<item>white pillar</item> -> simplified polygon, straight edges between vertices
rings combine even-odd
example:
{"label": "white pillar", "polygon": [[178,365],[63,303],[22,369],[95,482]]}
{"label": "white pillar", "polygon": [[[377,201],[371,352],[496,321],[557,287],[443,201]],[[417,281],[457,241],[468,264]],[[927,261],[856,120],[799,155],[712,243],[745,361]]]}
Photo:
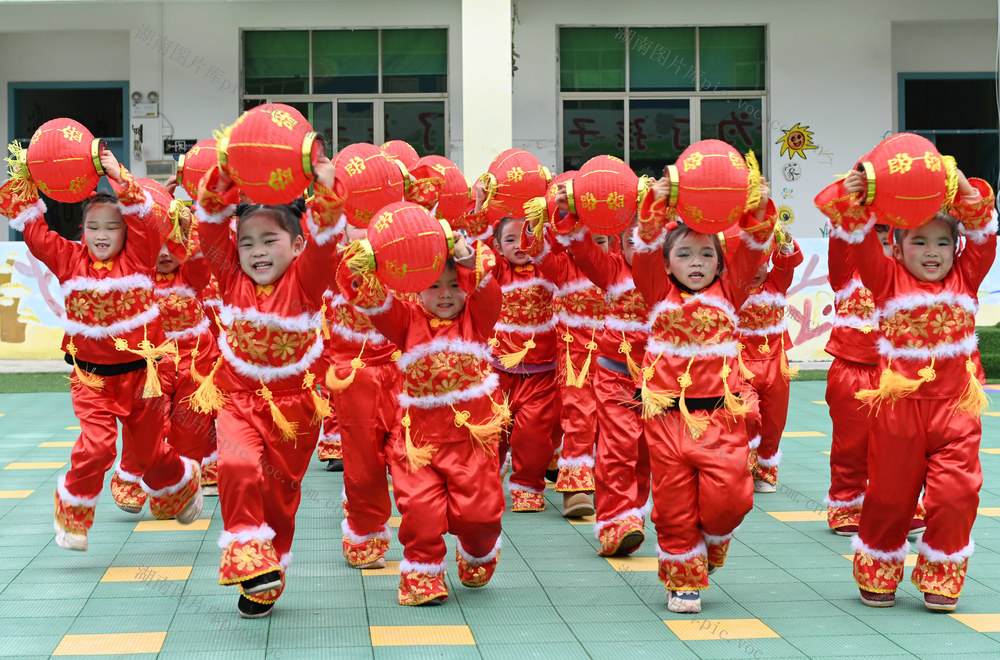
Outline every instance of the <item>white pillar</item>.
{"label": "white pillar", "polygon": [[462,0],[462,107],[463,111],[462,150],[463,157],[460,166],[467,178],[473,181],[486,171],[493,158],[502,151],[512,146],[512,115],[511,0]]}

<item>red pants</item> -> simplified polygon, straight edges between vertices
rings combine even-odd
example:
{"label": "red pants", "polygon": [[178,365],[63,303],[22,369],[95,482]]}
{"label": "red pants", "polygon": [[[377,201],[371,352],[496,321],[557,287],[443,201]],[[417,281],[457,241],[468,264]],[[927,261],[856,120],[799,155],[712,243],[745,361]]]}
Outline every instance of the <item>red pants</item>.
{"label": "red pants", "polygon": [[[319,437],[317,448],[317,458],[321,461],[343,459],[342,441],[335,406],[331,414],[323,422],[323,427]],[[320,385],[320,395],[333,402],[333,392]]]}
{"label": "red pants", "polygon": [[215,416],[194,411],[185,400],[194,393],[198,386],[190,376],[190,367],[182,362],[180,369],[175,369],[172,360],[161,360],[160,381],[166,400],[169,404],[165,421],[167,441],[182,455],[196,460],[200,463],[216,451]]}
{"label": "red pants", "polygon": [[[596,401],[593,382],[595,372],[598,368],[595,356],[591,355],[591,363],[580,387],[567,384],[565,366],[557,370],[557,381],[561,406],[559,416],[562,433],[562,447],[558,463],[559,473],[556,490],[562,492],[594,492],[594,455],[597,432]],[[570,351],[570,357],[578,369],[584,364],[589,352]]]}
{"label": "red pants", "polygon": [[960,594],[968,558],[974,549],[969,537],[977,514],[982,476],[979,458],[981,423],[978,416],[954,412],[956,399],[938,400],[904,398],[894,404],[884,404],[874,417],[868,455],[868,486],[863,504],[859,534],[855,543],[855,576],[861,589],[886,592],[895,590],[908,546],[906,539],[922,485],[924,489],[923,504],[926,510],[926,531],[918,544],[919,556],[912,578],[921,591],[956,597]]}
{"label": "red pants", "polygon": [[499,372],[501,392],[507,397],[512,417],[512,425],[501,440],[501,455],[507,445],[511,448],[513,472],[510,479],[510,489],[523,490],[536,493],[544,493],[545,471],[553,454],[552,431],[557,419],[557,390],[554,371],[525,376]]}
{"label": "red pants", "polygon": [[218,438],[219,494],[225,532],[231,534],[249,533],[251,537],[259,530],[269,527],[274,532],[273,547],[279,559],[289,552],[294,532],[294,520],[301,496],[301,481],[316,445],[319,428],[311,422],[314,410],[309,391],[300,389],[274,392],[274,401],[289,422],[298,424],[298,435],[295,441],[283,440],[276,430],[267,402],[252,392],[230,392],[230,402],[218,413]]}
{"label": "red pants", "polygon": [[370,366],[357,370],[354,381],[347,389],[333,393],[334,406],[338,412],[338,419],[342,440],[344,467],[344,486],[350,512],[348,523],[352,532],[358,536],[365,536],[383,530],[392,512],[387,479],[386,444],[399,414],[398,397],[402,384],[401,373],[394,363]]}
{"label": "red pants", "polygon": [[600,433],[598,440],[595,474],[597,484],[595,499],[598,535],[602,526],[627,515],[637,515],[642,520],[650,491],[650,459],[641,414],[641,404],[634,400],[635,384],[631,377],[598,366],[594,374],[594,392],[599,402],[596,412]]}
{"label": "red pants", "polygon": [[71,385],[71,395],[74,411],[80,421],[81,433],[71,453],[71,467],[65,478],[65,488],[72,497],[85,499],[94,498],[102,491],[105,474],[115,461],[119,419],[122,424],[122,452],[134,458],[133,474],[140,475],[148,490],[159,490],[179,484],[184,478],[185,466],[177,452],[163,441],[164,398],[142,399],[145,378],[145,370],[141,369],[124,375],[102,377],[105,388],[96,391],[74,379]]}
{"label": "red pants", "polygon": [[[389,448],[395,500],[402,519],[397,535],[404,548],[404,560],[399,573],[416,572],[434,574],[442,572],[446,551],[443,535],[449,532],[457,537],[461,548],[473,558],[484,558],[498,548],[505,502],[499,474],[498,455],[485,452],[470,439],[438,444],[430,464],[413,471],[407,463],[403,436],[397,434]],[[451,423],[450,418],[441,423]],[[354,515],[352,502],[351,520]]]}
{"label": "red pants", "polygon": [[874,389],[878,388],[879,372],[877,365],[866,365],[835,357],[827,376],[826,398],[832,423],[832,440],[830,458],[831,483],[826,503],[832,511],[831,526],[837,523],[857,525],[868,478],[867,465],[870,433],[873,419],[869,409],[855,398],[855,393],[863,389]]}
{"label": "red pants", "polygon": [[747,360],[746,365],[755,374],[750,383],[758,395],[760,416],[759,429],[747,429],[750,436],[760,435],[760,443],[757,449],[757,465],[769,476],[775,477],[781,457],[779,449],[780,440],[786,424],[790,390],[790,383],[788,378],[782,374],[780,366],[781,361],[778,357],[768,360]]}

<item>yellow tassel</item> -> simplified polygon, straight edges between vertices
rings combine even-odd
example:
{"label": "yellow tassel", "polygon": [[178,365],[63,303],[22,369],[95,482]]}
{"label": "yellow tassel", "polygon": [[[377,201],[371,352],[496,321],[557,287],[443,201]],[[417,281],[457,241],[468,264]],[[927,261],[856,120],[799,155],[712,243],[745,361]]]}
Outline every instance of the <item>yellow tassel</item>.
{"label": "yellow tassel", "polygon": [[754,378],[755,374],[746,366],[743,357],[743,351],[745,347],[742,343],[738,343],[738,368],[743,379],[748,381]]}
{"label": "yellow tassel", "polygon": [[316,425],[322,424],[323,420],[332,415],[332,408],[329,401],[325,398],[319,395],[315,382],[316,376],[314,373],[306,371],[303,380],[302,388],[310,391],[314,409],[314,413],[312,419],[312,423]]}
{"label": "yellow tassel", "polygon": [[345,250],[342,256],[342,262],[347,264],[347,266],[352,273],[364,275],[374,273],[375,268],[374,257],[369,243],[365,240],[355,240]]}
{"label": "yellow tassel", "polygon": [[211,414],[223,408],[226,404],[226,395],[214,383],[215,374],[223,362],[223,358],[219,357],[215,362],[212,369],[207,376],[201,379],[199,387],[190,396],[185,398],[184,402],[197,412],[204,414]]}
{"label": "yellow tassel", "polygon": [[916,380],[907,378],[891,370],[891,362],[881,374],[878,389],[859,390],[855,396],[858,400],[877,407],[888,398],[894,402],[918,390],[923,383],[932,381],[937,377],[934,368],[934,358],[931,364],[918,372],[920,378]]}
{"label": "yellow tassel", "polygon": [[174,199],[170,204],[167,215],[171,222],[171,230],[167,238],[169,240],[181,244],[185,244],[185,238],[183,230],[182,216],[186,208],[181,200]]}
{"label": "yellow tassel", "polygon": [[495,455],[500,434],[510,418],[509,406],[505,403],[499,403],[493,402],[493,417],[481,424],[472,424],[468,422],[470,412],[458,410],[451,406],[454,414],[454,423],[457,428],[465,427],[474,441],[489,455]]}
{"label": "yellow tassel", "polygon": [[196,338],[196,344],[190,353],[191,356],[190,373],[192,380],[200,385],[205,379],[198,372],[196,366],[196,360],[200,353],[199,348],[200,336]]}
{"label": "yellow tassel", "polygon": [[693,438],[697,439],[701,437],[708,427],[708,421],[707,419],[694,416],[688,409],[686,405],[686,390],[693,382],[689,372],[695,358],[693,356],[688,364],[687,369],[678,379],[678,383],[681,388],[678,406],[680,413],[687,424]]}
{"label": "yellow tassel", "polygon": [[75,346],[72,340],[70,340],[67,349],[73,360],[74,369],[74,373],[79,382],[94,390],[103,390],[105,384],[103,378],[94,374],[85,371],[78,366],[76,359],[76,355],[78,350]]}
{"label": "yellow tassel", "polygon": [[965,389],[962,394],[956,407],[956,412],[969,413],[977,416],[989,406],[990,401],[985,393],[981,384],[976,376],[976,369],[975,365],[971,359],[967,359],[965,366],[966,370],[969,374],[969,381]]}
{"label": "yellow tassel", "polygon": [[768,354],[771,350],[768,337],[765,335],[763,344],[760,345],[759,349],[761,353]]}
{"label": "yellow tassel", "polygon": [[523,348],[516,352],[503,354],[499,356],[499,359],[504,368],[510,369],[521,363],[530,349],[535,348],[536,345],[532,338],[526,341]]}
{"label": "yellow tassel", "polygon": [[337,378],[335,365],[331,364],[326,373],[325,379],[325,383],[328,389],[332,391],[342,391],[348,388],[354,382],[356,373],[360,369],[365,368],[366,364],[361,358],[364,353],[367,340],[364,340],[359,355],[351,360],[350,364],[352,371],[346,379]]}
{"label": "yellow tassel", "polygon": [[588,376],[592,358],[593,351],[597,349],[597,344],[592,340],[585,345],[588,350],[588,353],[577,377],[575,387],[582,388],[586,384],[586,380]]}
{"label": "yellow tassel", "polygon": [[780,358],[780,367],[782,375],[789,380],[797,378],[800,369],[798,365],[794,367],[789,367],[786,354],[783,349]]}
{"label": "yellow tassel", "polygon": [[531,229],[533,235],[537,246],[544,240],[544,224],[547,219],[547,207],[544,197],[537,197],[531,199],[523,205],[526,221]]}
{"label": "yellow tassel", "polygon": [[15,141],[8,145],[10,155],[6,159],[9,179],[14,182],[11,186],[13,193],[18,197],[36,200],[38,196],[37,187],[28,169],[26,162],[26,151],[19,142]]}
{"label": "yellow tassel", "polygon": [[731,372],[731,368],[728,364],[724,364],[721,375],[724,386],[724,400],[726,409],[734,416],[744,416],[750,411],[750,407],[741,399],[733,394],[728,385],[728,378]]}
{"label": "yellow tassel", "polygon": [[748,167],[747,184],[747,200],[743,209],[747,212],[755,210],[761,199],[761,195],[760,186],[762,179],[758,162],[752,150],[746,153],[746,162]]}
{"label": "yellow tassel", "polygon": [[566,355],[565,359],[566,381],[566,387],[575,387],[577,382],[571,358],[570,345],[573,341],[572,335],[567,331],[562,338],[566,343]]}
{"label": "yellow tassel", "polygon": [[618,350],[619,354],[624,354],[626,365],[630,374],[635,382],[639,382],[642,378],[642,371],[638,364],[635,362],[631,355],[632,349],[632,344],[625,339],[625,334],[623,331],[622,336],[623,340],[620,344]]}
{"label": "yellow tassel", "polygon": [[652,389],[648,386],[648,381],[652,378],[654,371],[652,365],[641,370],[641,383],[642,415],[643,419],[649,419],[654,418],[673,406],[675,402],[675,398],[664,392],[660,392]]}
{"label": "yellow tassel", "polygon": [[262,388],[256,391],[257,395],[262,397],[268,404],[273,423],[280,433],[283,440],[293,440],[297,444],[297,434],[298,432],[297,423],[289,422],[273,400],[273,395],[266,385],[261,381]]}
{"label": "yellow tassel", "polygon": [[956,160],[951,156],[941,156],[943,161],[946,173],[946,194],[944,202],[945,207],[953,204],[957,193],[958,185],[957,175],[958,171]]}
{"label": "yellow tassel", "polygon": [[145,336],[145,327],[144,329],[144,339],[140,341],[138,350],[130,348],[126,340],[121,338],[114,338],[114,343],[116,350],[132,353],[146,360],[146,374],[143,389],[142,398],[156,398],[162,395],[157,364],[157,360],[168,356],[172,357],[177,354],[176,345],[171,341],[166,341],[155,347]]}
{"label": "yellow tassel", "polygon": [[407,411],[401,420],[404,431],[404,445],[406,458],[412,470],[416,470],[430,464],[431,460],[437,449],[436,447],[429,445],[417,448],[411,438],[411,420]]}
{"label": "yellow tassel", "polygon": [[490,338],[487,343],[493,348],[497,348],[500,346],[500,342],[496,336]]}
{"label": "yellow tassel", "polygon": [[328,320],[326,316],[327,306],[325,302],[324,302],[321,308],[321,323],[324,340],[329,341],[331,338],[329,327]]}

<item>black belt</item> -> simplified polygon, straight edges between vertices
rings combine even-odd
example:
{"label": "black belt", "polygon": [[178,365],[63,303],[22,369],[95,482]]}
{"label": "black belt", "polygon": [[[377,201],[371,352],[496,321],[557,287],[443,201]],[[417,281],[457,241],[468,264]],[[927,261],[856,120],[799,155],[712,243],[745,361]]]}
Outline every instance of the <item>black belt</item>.
{"label": "black belt", "polygon": [[[685,403],[689,412],[700,411],[715,411],[725,406],[725,397],[707,397],[703,398],[686,398]],[[632,400],[642,403],[641,389],[636,389]],[[678,401],[676,399],[673,404],[663,409],[666,411],[679,409]]]}
{"label": "black belt", "polygon": [[626,363],[603,356],[599,356],[597,360],[599,365],[613,372],[631,377],[631,376]]}
{"label": "black belt", "polygon": [[[115,364],[106,364],[92,363],[77,359],[75,363],[80,369],[89,373],[100,376],[116,376],[137,371],[146,367],[146,360],[144,359],[123,363]],[[74,360],[69,354],[65,354],[64,359],[67,364],[74,365]]]}

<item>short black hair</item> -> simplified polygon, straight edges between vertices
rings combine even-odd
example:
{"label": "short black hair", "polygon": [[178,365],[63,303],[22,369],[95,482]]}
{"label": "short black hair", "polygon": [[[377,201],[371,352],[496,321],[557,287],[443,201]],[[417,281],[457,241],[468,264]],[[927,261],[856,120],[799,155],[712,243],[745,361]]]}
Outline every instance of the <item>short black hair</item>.
{"label": "short black hair", "polygon": [[494,230],[494,239],[499,242],[503,229],[506,225],[513,221],[524,221],[526,218],[517,218],[506,216],[499,220]]}
{"label": "short black hair", "polygon": [[119,199],[115,194],[105,191],[96,191],[93,196],[83,201],[82,206],[83,218],[85,219],[90,208],[94,205],[105,204],[109,204],[117,207],[119,204]]}
{"label": "short black hair", "polygon": [[[958,222],[956,218],[947,211],[942,210],[926,222],[938,221],[942,222],[949,226],[954,249],[957,250],[959,233]],[[895,244],[902,245],[903,240],[908,233],[920,227],[915,227],[910,229],[895,228],[893,232],[893,238]]]}
{"label": "short black hair", "polygon": [[[679,224],[677,227],[667,233],[663,248],[663,257],[669,264],[669,257],[672,247],[681,239],[685,237],[689,234],[696,231],[689,226],[684,224]],[[717,254],[718,260],[718,267],[717,274],[721,273],[725,264],[725,257],[718,234],[714,233],[712,234],[703,234],[710,237]]]}
{"label": "short black hair", "polygon": [[247,219],[259,213],[268,213],[275,218],[283,230],[290,234],[292,240],[299,237],[304,237],[301,220],[305,212],[305,200],[301,197],[285,205],[239,204],[236,209],[237,223],[237,236],[239,232],[239,225]]}

